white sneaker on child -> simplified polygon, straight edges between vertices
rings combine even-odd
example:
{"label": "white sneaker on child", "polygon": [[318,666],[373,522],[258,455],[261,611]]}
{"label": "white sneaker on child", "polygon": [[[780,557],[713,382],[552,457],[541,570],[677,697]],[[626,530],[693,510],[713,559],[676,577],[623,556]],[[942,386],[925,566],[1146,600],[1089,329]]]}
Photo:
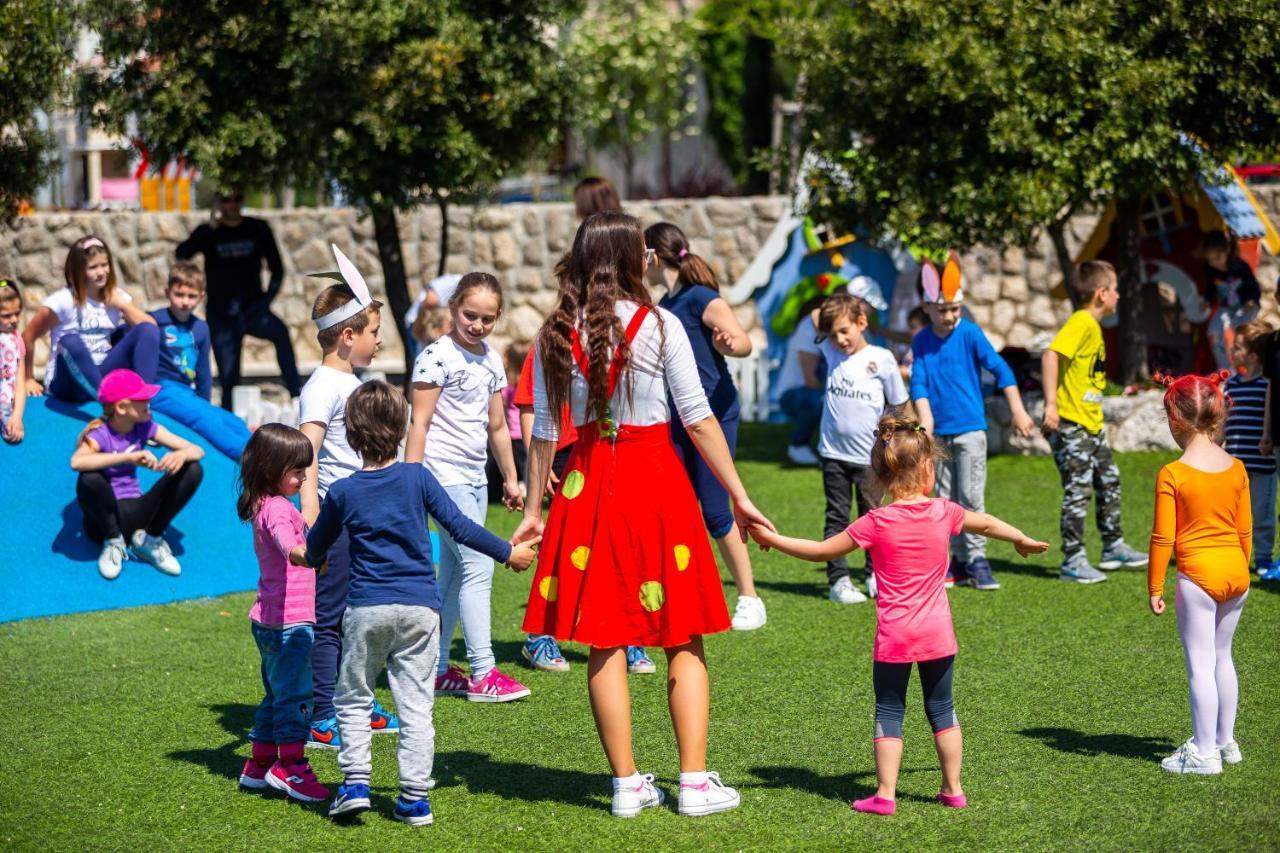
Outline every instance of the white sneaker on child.
{"label": "white sneaker on child", "polygon": [[678,807],[679,814],[686,816],[703,816],[736,808],[740,803],[740,796],[737,790],[724,785],[717,772],[706,772],[704,781],[697,783],[681,782]]}
{"label": "white sneaker on child", "polygon": [[849,605],[862,603],[867,600],[866,596],[854,587],[849,577],[845,576],[838,579],[829,589],[829,599],[836,603]]}
{"label": "white sneaker on child", "polygon": [[104,542],[98,561],[98,569],[103,579],[114,580],[119,576],[126,553],[125,541],[121,536],[113,539],[109,539]]}
{"label": "white sneaker on child", "polygon": [[739,595],[731,623],[733,629],[739,631],[749,631],[761,628],[767,622],[766,610],[762,600],[757,597]]}
{"label": "white sneaker on child", "polygon": [[1242,753],[1236,741],[1232,740],[1219,748],[1221,760],[1225,764],[1237,764],[1243,761]]}
{"label": "white sneaker on child", "polygon": [[1222,761],[1217,752],[1207,756],[1199,754],[1196,750],[1194,740],[1190,739],[1184,743],[1171,755],[1161,761],[1162,768],[1169,772],[1181,774],[1216,775],[1222,773]]}
{"label": "white sneaker on child", "polygon": [[178,576],[181,571],[181,567],[163,538],[150,536],[143,530],[134,531],[131,540],[132,550],[138,558],[150,564],[161,572],[171,576]]}
{"label": "white sneaker on child", "polygon": [[643,809],[661,805],[665,800],[665,793],[654,785],[654,776],[650,774],[635,774],[640,783],[636,784],[629,780],[614,779],[614,790],[612,804],[612,814],[616,817],[628,818],[637,816]]}

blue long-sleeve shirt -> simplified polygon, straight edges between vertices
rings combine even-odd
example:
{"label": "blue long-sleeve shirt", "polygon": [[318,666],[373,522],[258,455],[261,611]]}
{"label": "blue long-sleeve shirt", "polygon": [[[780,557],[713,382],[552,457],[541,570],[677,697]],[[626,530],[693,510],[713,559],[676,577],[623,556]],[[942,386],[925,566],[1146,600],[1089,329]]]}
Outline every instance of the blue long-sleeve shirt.
{"label": "blue long-sleeve shirt", "polygon": [[430,514],[458,542],[504,563],[510,558],[511,545],[465,517],[431,473],[419,464],[396,463],[384,469],[357,472],[331,485],[308,537],[306,557],[309,564],[318,566],[344,527],[350,536],[351,573],[347,603],[353,606],[400,604],[440,608],[426,515]]}
{"label": "blue long-sleeve shirt", "polygon": [[996,352],[979,327],[973,322],[962,319],[950,335],[941,339],[929,325],[915,335],[912,344],[913,360],[909,394],[913,400],[928,399],[934,419],[934,433],[938,435],[954,435],[988,428],[981,386],[981,369],[985,368],[995,376],[998,387],[1002,389],[1016,384],[1015,376],[1003,358]]}
{"label": "blue long-sleeve shirt", "polygon": [[193,314],[183,323],[175,319],[167,307],[149,313],[156,321],[161,333],[161,350],[157,368],[157,378],[178,382],[191,388],[206,401],[211,399],[212,375],[210,356],[210,336],[208,324]]}

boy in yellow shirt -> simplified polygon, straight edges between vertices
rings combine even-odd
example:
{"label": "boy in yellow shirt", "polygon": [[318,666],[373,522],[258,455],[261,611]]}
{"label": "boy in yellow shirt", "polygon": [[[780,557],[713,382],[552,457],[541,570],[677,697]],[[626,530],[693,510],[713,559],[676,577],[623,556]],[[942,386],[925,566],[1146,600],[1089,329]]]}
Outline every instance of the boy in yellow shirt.
{"label": "boy in yellow shirt", "polygon": [[1146,567],[1147,555],[1128,546],[1122,537],[1120,479],[1103,424],[1102,399],[1105,383],[1106,354],[1100,319],[1115,312],[1119,298],[1114,267],[1106,261],[1089,261],[1077,266],[1072,283],[1079,296],[1081,308],[1071,315],[1042,356],[1042,380],[1045,402],[1043,429],[1049,440],[1064,490],[1060,525],[1064,558],[1059,579],[1090,585],[1106,580],[1106,576],[1090,563],[1084,546],[1084,525],[1091,496],[1097,491],[1096,521],[1104,543],[1100,568]]}

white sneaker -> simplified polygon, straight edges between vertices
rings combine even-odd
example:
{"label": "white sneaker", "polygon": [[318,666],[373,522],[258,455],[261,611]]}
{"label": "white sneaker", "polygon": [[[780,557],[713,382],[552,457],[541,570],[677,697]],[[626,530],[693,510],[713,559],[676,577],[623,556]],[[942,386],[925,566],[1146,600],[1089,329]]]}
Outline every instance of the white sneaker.
{"label": "white sneaker", "polygon": [[131,541],[131,546],[134,553],[138,558],[152,565],[161,572],[171,576],[180,575],[181,567],[163,538],[159,537],[152,537],[143,530],[134,531]]}
{"label": "white sneaker", "polygon": [[104,579],[113,580],[118,577],[122,569],[122,565],[126,555],[126,548],[123,538],[107,539],[103,544],[98,561],[98,570]]}
{"label": "white sneaker", "polygon": [[612,814],[616,817],[628,818],[637,816],[644,809],[661,805],[665,800],[665,793],[654,785],[654,775],[645,773],[641,778],[641,785],[634,789],[619,789],[615,788],[612,803]]}
{"label": "white sneaker", "polygon": [[807,445],[793,445],[788,447],[787,452],[787,457],[793,464],[803,466],[815,466],[819,464],[819,459]]}
{"label": "white sneaker", "polygon": [[766,624],[767,617],[765,606],[760,598],[748,596],[739,596],[731,623],[733,630],[744,631],[756,630]]}
{"label": "white sneaker", "polygon": [[724,785],[717,772],[708,772],[706,781],[698,786],[681,783],[678,806],[678,813],[685,816],[703,816],[736,808],[740,803],[740,796],[737,790]]}
{"label": "white sneaker", "polygon": [[865,583],[868,597],[873,599],[878,596],[878,586],[874,572],[868,572],[866,576]]}
{"label": "white sneaker", "polygon": [[850,605],[866,602],[868,598],[854,587],[849,577],[845,575],[829,587],[829,599],[835,603]]}
{"label": "white sneaker", "polygon": [[1243,761],[1242,753],[1236,741],[1232,740],[1219,748],[1221,761],[1225,764],[1237,764]]}
{"label": "white sneaker", "polygon": [[1169,772],[1183,774],[1216,775],[1222,773],[1222,760],[1217,753],[1210,756],[1203,756],[1196,752],[1193,739],[1190,739],[1183,744],[1171,755],[1161,761],[1162,768]]}

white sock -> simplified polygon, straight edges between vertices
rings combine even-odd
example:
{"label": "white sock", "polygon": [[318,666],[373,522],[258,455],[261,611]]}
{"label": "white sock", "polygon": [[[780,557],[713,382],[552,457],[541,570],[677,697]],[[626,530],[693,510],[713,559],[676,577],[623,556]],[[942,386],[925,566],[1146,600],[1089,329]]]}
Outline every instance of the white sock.
{"label": "white sock", "polygon": [[626,790],[633,791],[640,787],[643,781],[641,776],[637,771],[631,775],[626,777],[613,777],[613,787],[614,791]]}
{"label": "white sock", "polygon": [[699,771],[697,772],[681,772],[679,781],[681,785],[700,786],[706,782],[709,774],[705,771]]}

